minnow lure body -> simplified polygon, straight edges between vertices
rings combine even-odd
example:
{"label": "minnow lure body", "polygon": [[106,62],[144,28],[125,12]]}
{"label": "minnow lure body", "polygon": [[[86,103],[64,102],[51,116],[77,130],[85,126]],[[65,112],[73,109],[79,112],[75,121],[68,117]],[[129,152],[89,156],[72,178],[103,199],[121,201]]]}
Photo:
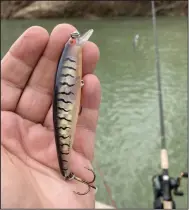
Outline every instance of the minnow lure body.
{"label": "minnow lure body", "polygon": [[[72,147],[79,113],[80,111],[80,106],[81,88],[83,84],[82,77],[82,48],[83,44],[87,41],[92,34],[94,30],[90,30],[82,36],[77,31],[72,33],[69,40],[67,42],[60,58],[55,78],[54,92],[53,107],[53,117],[55,137],[59,165],[61,173],[65,180],[75,179],[79,181],[88,185],[89,191],[91,187],[97,189],[93,186],[89,185],[89,182],[82,180],[74,175],[70,170],[69,165],[70,151]],[[94,173],[91,169],[87,169],[89,170]],[[93,180],[93,182],[95,178],[95,174]],[[76,193],[81,195],[81,193]]]}

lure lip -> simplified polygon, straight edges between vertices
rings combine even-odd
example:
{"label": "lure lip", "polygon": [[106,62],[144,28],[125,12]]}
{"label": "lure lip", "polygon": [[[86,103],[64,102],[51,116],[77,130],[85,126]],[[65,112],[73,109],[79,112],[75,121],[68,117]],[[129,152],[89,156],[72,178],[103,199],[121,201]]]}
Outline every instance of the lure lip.
{"label": "lure lip", "polygon": [[89,30],[85,33],[79,37],[79,45],[83,45],[86,41],[88,41],[91,36],[92,35],[94,30],[92,29]]}

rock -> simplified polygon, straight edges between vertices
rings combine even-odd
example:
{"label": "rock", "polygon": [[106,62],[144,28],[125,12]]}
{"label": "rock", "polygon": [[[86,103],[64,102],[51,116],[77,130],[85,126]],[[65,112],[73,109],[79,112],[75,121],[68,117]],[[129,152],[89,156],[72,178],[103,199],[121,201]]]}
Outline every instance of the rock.
{"label": "rock", "polygon": [[11,18],[13,14],[21,9],[26,7],[33,3],[33,1],[1,1],[1,18],[7,18],[5,19]]}
{"label": "rock", "polygon": [[34,18],[59,17],[63,14],[65,13],[65,9],[69,6],[66,6],[71,3],[68,1],[48,1],[44,3],[43,1],[34,1],[30,6],[23,8],[17,12],[12,15],[13,18]]}

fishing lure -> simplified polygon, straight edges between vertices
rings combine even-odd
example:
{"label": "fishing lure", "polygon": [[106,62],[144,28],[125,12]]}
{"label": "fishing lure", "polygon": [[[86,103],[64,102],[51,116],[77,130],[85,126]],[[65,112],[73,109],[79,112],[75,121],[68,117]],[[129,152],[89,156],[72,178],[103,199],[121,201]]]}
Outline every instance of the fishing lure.
{"label": "fishing lure", "polygon": [[59,61],[58,67],[55,78],[54,94],[53,105],[53,119],[56,145],[59,165],[61,173],[65,180],[72,180],[74,179],[87,185],[89,189],[83,193],[75,192],[76,194],[83,195],[87,194],[90,190],[92,188],[96,190],[97,188],[91,184],[95,181],[96,176],[92,169],[85,168],[93,173],[94,177],[92,181],[88,182],[77,177],[76,177],[74,173],[70,171],[69,166],[70,151],[72,148],[76,126],[78,116],[82,110],[80,104],[81,88],[84,84],[82,78],[82,48],[83,46],[93,33],[93,30],[91,29],[81,36],[78,31],[71,33],[70,37],[66,44]]}

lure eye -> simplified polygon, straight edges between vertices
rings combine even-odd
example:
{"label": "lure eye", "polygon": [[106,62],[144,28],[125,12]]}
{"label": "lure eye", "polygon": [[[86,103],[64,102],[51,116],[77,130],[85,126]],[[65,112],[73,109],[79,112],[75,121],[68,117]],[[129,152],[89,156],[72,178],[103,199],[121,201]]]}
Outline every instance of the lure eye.
{"label": "lure eye", "polygon": [[75,39],[71,39],[70,42],[71,45],[75,45],[76,44],[76,40]]}

